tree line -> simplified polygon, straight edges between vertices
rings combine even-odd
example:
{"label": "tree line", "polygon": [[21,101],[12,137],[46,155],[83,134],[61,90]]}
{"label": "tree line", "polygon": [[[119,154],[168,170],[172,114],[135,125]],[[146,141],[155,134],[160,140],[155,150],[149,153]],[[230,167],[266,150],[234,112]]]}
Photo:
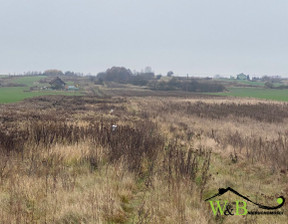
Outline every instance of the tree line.
{"label": "tree line", "polygon": [[131,84],[135,85],[146,86],[153,90],[179,90],[193,92],[221,92],[225,90],[224,85],[213,81],[209,79],[195,79],[191,78],[189,79],[178,77],[171,77],[174,73],[170,70],[167,74],[167,77],[170,77],[169,81],[161,80],[161,75],[156,76],[152,71],[148,72],[132,73],[131,70],[124,67],[113,67],[108,69],[104,72],[98,73],[97,78],[97,84],[102,84],[105,82],[115,82],[125,84]]}

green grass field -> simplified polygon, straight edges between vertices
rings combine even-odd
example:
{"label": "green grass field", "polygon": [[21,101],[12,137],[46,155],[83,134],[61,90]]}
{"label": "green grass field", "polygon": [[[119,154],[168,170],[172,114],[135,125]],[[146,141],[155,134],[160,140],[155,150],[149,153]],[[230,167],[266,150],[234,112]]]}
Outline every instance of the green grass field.
{"label": "green grass field", "polygon": [[24,77],[18,77],[12,81],[14,83],[27,85],[25,86],[30,87],[35,86],[35,82],[39,82],[42,79],[46,77],[47,76],[28,76]]}
{"label": "green grass field", "polygon": [[[221,79],[217,79],[215,80],[221,81],[228,84],[241,84],[249,86],[257,86],[262,87],[260,86],[264,87],[265,85],[265,81],[257,81],[241,80],[231,79],[219,78]],[[283,83],[277,82],[278,83],[273,83],[273,86],[276,87],[283,85]]]}
{"label": "green grass field", "polygon": [[57,91],[39,91],[27,92],[26,93],[27,89],[26,87],[3,87],[5,88],[0,88],[0,103],[11,103],[20,101],[24,99],[38,96],[49,95],[81,95],[81,93],[77,92]]}
{"label": "green grass field", "polygon": [[[12,77],[11,80],[12,83],[23,84],[27,86],[28,87],[4,87],[0,88],[0,103],[11,103],[21,101],[24,99],[38,96],[49,95],[81,95],[81,93],[79,92],[56,91],[52,90],[42,91],[35,91],[29,92],[29,88],[36,85],[35,81],[36,82],[38,82],[42,79],[46,77],[44,76],[27,76],[25,77]],[[36,84],[38,85],[36,86],[44,86],[42,85]]]}
{"label": "green grass field", "polygon": [[[8,103],[17,102],[22,100],[26,98],[29,98],[37,96],[50,95],[81,95],[81,93],[77,91],[76,92],[58,91],[47,90],[45,91],[29,91],[30,87],[35,86],[41,86],[46,85],[37,83],[42,79],[47,76],[25,76],[23,77],[11,77],[10,83],[14,83],[21,84],[25,85],[25,87],[4,87],[0,88],[0,103]],[[253,86],[255,87],[232,87],[228,88],[229,92],[213,93],[207,93],[207,94],[227,96],[246,97],[256,98],[263,99],[281,101],[288,101],[288,89],[269,89],[262,87],[262,83],[257,83],[260,87]],[[243,81],[237,81],[238,83],[247,84],[251,84],[255,85],[255,82]],[[70,85],[75,84],[71,81],[66,84]]]}
{"label": "green grass field", "polygon": [[269,100],[284,101],[288,101],[288,89],[280,89],[282,90],[276,89],[254,88],[248,88],[250,87],[244,88],[239,88],[233,87],[235,88],[228,88],[229,92],[223,92],[215,94],[212,95],[216,95],[230,96],[243,97],[247,97],[265,99]]}

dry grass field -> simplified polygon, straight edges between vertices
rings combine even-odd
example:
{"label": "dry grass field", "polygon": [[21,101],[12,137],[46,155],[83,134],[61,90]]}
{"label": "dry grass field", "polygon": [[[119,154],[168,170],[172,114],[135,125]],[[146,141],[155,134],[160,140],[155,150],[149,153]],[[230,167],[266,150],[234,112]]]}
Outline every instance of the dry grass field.
{"label": "dry grass field", "polygon": [[[279,196],[288,197],[288,103],[195,95],[183,96],[145,96],[98,98],[94,96],[45,96],[26,100],[20,103],[0,105],[0,223],[148,223],[286,223],[288,214],[287,203],[280,209],[285,214],[276,215],[214,216],[209,203],[204,200],[217,193],[219,188],[231,187],[258,203],[273,206]],[[226,193],[229,200],[236,197],[232,193]],[[115,130],[111,125],[118,125]]]}

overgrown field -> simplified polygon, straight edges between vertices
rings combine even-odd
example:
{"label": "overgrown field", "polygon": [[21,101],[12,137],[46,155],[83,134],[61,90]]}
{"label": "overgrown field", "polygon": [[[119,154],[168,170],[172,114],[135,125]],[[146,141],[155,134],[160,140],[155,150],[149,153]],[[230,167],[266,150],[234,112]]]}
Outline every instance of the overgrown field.
{"label": "overgrown field", "polygon": [[[287,205],[281,208],[283,215],[235,216],[214,216],[209,203],[204,200],[217,193],[219,188],[233,187],[237,191],[249,196],[251,200],[268,205],[275,205],[278,196],[288,197],[288,162],[287,149],[288,139],[287,118],[288,104],[283,103],[240,100],[236,103],[223,97],[217,97],[190,95],[188,99],[177,97],[126,97],[98,98],[91,96],[44,96],[26,100],[20,103],[0,105],[0,223],[230,223],[284,223],[287,219]],[[230,199],[236,196],[226,194]],[[117,125],[116,129],[111,125]]]}

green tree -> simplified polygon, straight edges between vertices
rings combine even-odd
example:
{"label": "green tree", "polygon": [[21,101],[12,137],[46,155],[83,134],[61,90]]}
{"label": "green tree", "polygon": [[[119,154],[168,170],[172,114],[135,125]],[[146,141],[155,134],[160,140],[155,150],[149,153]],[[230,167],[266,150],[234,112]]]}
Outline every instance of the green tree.
{"label": "green tree", "polygon": [[167,71],[167,75],[168,77],[172,77],[173,73],[174,75],[173,71],[169,71],[168,73]]}
{"label": "green tree", "polygon": [[269,82],[265,82],[265,87],[269,88],[273,88],[273,86],[272,82],[268,81]]}

